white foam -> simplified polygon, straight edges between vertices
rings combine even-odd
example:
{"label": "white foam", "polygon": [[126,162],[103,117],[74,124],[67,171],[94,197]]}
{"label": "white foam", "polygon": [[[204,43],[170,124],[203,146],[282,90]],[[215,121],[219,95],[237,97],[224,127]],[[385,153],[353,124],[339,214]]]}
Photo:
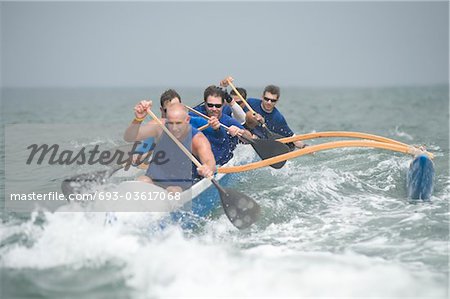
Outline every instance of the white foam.
{"label": "white foam", "polygon": [[390,133],[395,136],[401,137],[405,137],[407,139],[411,141],[414,139],[411,135],[401,130],[400,130],[399,126],[396,126],[394,130],[390,130]]}
{"label": "white foam", "polygon": [[445,289],[433,280],[429,273],[411,273],[407,270],[378,258],[370,258],[352,253],[338,254],[297,252],[284,247],[278,247],[270,245],[259,246],[248,250],[237,251],[229,245],[221,244],[205,244],[195,240],[186,240],[177,235],[171,235],[164,243],[154,242],[140,249],[138,253],[139,258],[132,261],[127,269],[129,286],[137,289],[147,297],[209,297],[213,296],[268,297],[300,296],[313,297],[321,296],[340,297],[369,297],[434,296],[441,297],[445,295]]}
{"label": "white foam", "polygon": [[[131,212],[128,220],[111,227],[103,224],[104,218],[103,213],[58,213],[45,215],[46,220],[42,227],[36,226],[33,219],[19,227],[23,231],[29,226],[28,237],[35,242],[30,246],[15,244],[2,255],[3,266],[19,269],[44,269],[61,266],[75,267],[99,267],[108,262],[116,262],[123,265],[122,276],[128,285],[142,297],[209,297],[213,296],[272,297],[277,298],[287,296],[315,297],[319,296],[334,297],[405,297],[445,296],[445,290],[440,282],[443,277],[422,269],[413,272],[398,262],[393,263],[377,257],[369,257],[346,251],[341,253],[323,252],[326,246],[320,245],[327,237],[332,238],[334,233],[343,236],[343,230],[358,227],[358,222],[343,215],[342,221],[326,223],[328,218],[323,218],[324,225],[315,227],[305,227],[303,219],[298,219],[283,224],[271,225],[264,231],[239,232],[231,226],[225,216],[206,225],[204,234],[188,239],[177,229],[170,229],[161,234],[150,238],[142,230],[147,224],[144,216],[134,222]],[[360,246],[384,246],[388,239],[375,238]],[[263,244],[244,249],[248,244]],[[351,213],[357,216],[358,208]],[[336,232],[336,222],[340,226]]]}
{"label": "white foam", "polygon": [[[5,266],[15,268],[33,268],[40,269],[66,265],[71,265],[76,267],[80,267],[86,265],[98,265],[117,258],[124,258],[128,255],[136,251],[139,246],[138,238],[130,234],[121,234],[119,227],[104,226],[104,213],[95,213],[91,214],[79,213],[58,213],[54,214],[46,213],[46,223],[41,229],[34,225],[35,230],[31,232],[29,238],[34,242],[31,247],[16,244],[3,255],[2,259]],[[33,225],[31,221],[23,225]]]}

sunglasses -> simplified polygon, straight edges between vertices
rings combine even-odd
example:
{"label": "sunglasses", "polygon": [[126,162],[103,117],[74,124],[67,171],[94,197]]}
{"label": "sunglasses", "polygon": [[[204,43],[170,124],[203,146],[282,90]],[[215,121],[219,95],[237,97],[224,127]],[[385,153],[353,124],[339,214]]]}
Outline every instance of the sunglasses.
{"label": "sunglasses", "polygon": [[279,100],[277,99],[273,99],[265,97],[262,98],[267,102],[269,102],[269,101],[273,103],[275,103]]}
{"label": "sunglasses", "polygon": [[241,105],[243,102],[244,101],[234,101],[239,105]]}
{"label": "sunglasses", "polygon": [[206,105],[210,108],[214,107],[217,108],[221,108],[223,104],[218,104],[206,103]]}

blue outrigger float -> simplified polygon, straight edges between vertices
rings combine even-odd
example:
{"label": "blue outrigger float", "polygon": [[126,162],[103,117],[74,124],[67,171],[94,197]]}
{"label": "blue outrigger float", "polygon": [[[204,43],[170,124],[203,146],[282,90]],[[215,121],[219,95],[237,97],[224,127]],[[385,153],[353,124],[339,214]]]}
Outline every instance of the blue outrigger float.
{"label": "blue outrigger float", "polygon": [[422,200],[427,201],[431,198],[433,189],[435,172],[433,162],[427,155],[422,154],[415,157],[410,166],[408,170],[407,177],[407,194],[409,199],[414,200]]}

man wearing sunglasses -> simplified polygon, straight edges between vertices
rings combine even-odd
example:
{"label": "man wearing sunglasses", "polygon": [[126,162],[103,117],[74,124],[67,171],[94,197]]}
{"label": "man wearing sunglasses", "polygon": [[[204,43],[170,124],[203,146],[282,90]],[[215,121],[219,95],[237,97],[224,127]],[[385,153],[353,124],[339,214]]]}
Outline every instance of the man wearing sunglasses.
{"label": "man wearing sunglasses", "polygon": [[[289,127],[284,117],[279,110],[275,107],[280,98],[280,87],[273,85],[267,85],[264,90],[262,99],[250,98],[247,101],[248,103],[256,113],[256,116],[251,116],[247,113],[248,117],[258,121],[260,123],[265,123],[268,129],[272,132],[285,137],[289,137],[294,135],[293,131]],[[264,129],[260,126],[251,127],[251,132],[260,138],[268,138]],[[302,148],[306,145],[301,141],[297,141],[293,143],[297,148]],[[254,121],[250,122],[248,124],[254,124]]]}
{"label": "man wearing sunglasses", "polygon": [[[251,138],[251,133],[244,129],[242,125],[235,119],[223,113],[224,103],[224,92],[218,87],[213,85],[206,88],[204,92],[204,103],[198,106],[194,107],[194,109],[210,117],[210,120],[208,121],[209,127],[203,131],[204,134],[211,144],[212,149],[217,165],[223,165],[229,161],[233,156],[233,152],[239,140],[237,136],[244,135],[249,138]],[[220,126],[221,122],[224,125],[230,128],[227,130]],[[192,116],[195,114],[191,113],[189,114]]]}
{"label": "man wearing sunglasses", "polygon": [[190,118],[184,106],[180,103],[173,103],[168,106],[166,110],[164,122],[169,130],[187,149],[191,149],[194,156],[198,157],[202,164],[198,169],[173,141],[170,137],[166,135],[161,127],[154,123],[149,123],[141,126],[142,121],[147,115],[147,110],[152,108],[152,101],[141,101],[135,107],[135,118],[133,121],[133,125],[128,128],[125,134],[125,141],[141,140],[151,137],[155,138],[156,144],[153,157],[145,176],[138,177],[138,180],[156,184],[166,189],[170,192],[179,192],[190,187],[198,175],[205,177],[212,176],[216,167],[216,163],[208,139],[200,132],[196,129],[190,126]]}

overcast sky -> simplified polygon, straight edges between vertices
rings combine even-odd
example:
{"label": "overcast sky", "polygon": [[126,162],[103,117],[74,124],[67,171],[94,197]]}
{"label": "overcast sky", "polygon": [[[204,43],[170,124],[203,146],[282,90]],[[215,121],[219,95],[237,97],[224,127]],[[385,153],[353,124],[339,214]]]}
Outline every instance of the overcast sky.
{"label": "overcast sky", "polygon": [[217,3],[197,2],[72,3],[59,2],[37,3],[1,3],[1,71],[3,87],[34,86],[115,86],[119,87],[150,86],[204,86],[216,82],[228,74],[233,75],[240,86],[259,86],[272,82],[284,86],[367,86],[432,84],[448,82],[449,54],[448,2],[432,2],[221,2]]}

